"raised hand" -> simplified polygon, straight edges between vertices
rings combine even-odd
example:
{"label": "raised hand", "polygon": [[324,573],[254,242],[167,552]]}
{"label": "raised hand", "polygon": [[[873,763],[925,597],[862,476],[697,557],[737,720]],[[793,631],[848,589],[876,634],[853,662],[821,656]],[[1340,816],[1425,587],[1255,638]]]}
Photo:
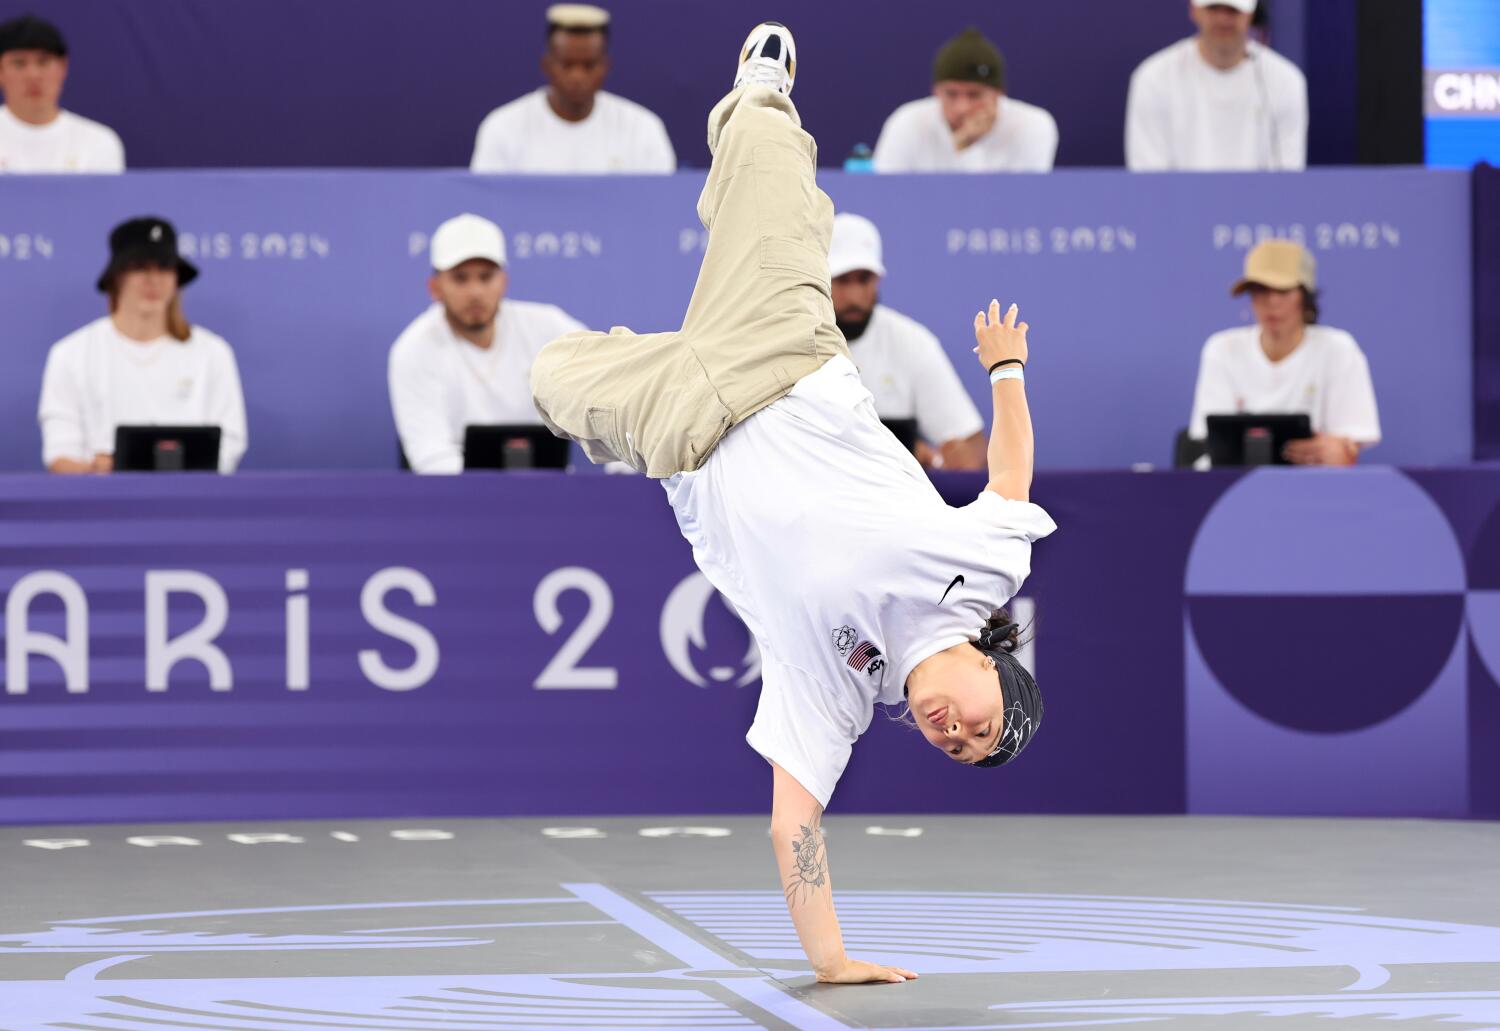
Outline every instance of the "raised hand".
{"label": "raised hand", "polygon": [[1007,359],[1018,359],[1024,363],[1029,355],[1026,336],[1029,326],[1023,322],[1017,324],[1018,306],[1013,303],[1006,312],[1002,321],[998,300],[992,300],[988,312],[981,311],[975,316],[974,326],[977,343],[974,350],[984,368],[989,369],[997,362]]}
{"label": "raised hand", "polygon": [[998,94],[990,91],[980,103],[967,115],[952,133],[955,150],[963,151],[990,132],[998,118]]}

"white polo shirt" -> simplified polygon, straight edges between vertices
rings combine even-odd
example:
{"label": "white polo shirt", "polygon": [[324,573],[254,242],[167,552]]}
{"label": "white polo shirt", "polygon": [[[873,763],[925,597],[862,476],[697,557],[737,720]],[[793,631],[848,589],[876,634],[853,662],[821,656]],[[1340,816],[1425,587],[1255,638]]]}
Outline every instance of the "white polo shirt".
{"label": "white polo shirt", "polygon": [[848,345],[865,387],[872,393],[877,414],[883,419],[916,419],[920,436],[935,445],[969,437],[984,430],[984,422],[937,337],[921,323],[883,304],[876,304],[864,333]]}
{"label": "white polo shirt", "polygon": [[1275,364],[1269,360],[1261,346],[1258,324],[1217,332],[1206,341],[1202,352],[1189,433],[1199,440],[1207,436],[1206,417],[1211,414],[1262,413],[1308,413],[1313,431],[1347,437],[1367,447],[1381,440],[1377,407],[1368,362],[1353,337],[1345,331],[1322,325],[1309,325],[1298,348]]}
{"label": "white polo shirt", "polygon": [[1051,172],[1058,144],[1058,130],[1054,119],[1045,109],[1005,96],[999,97],[996,123],[986,135],[962,150],[957,150],[937,97],[931,96],[903,104],[886,119],[873,153],[874,170],[879,173],[992,172]]}
{"label": "white polo shirt", "polygon": [[1204,60],[1193,37],[1159,51],[1140,64],[1131,77],[1127,102],[1125,147],[1127,168],[1137,171],[1228,171],[1301,170],[1305,168],[1308,109],[1306,79],[1295,64],[1273,51],[1251,41],[1247,57],[1229,70],[1219,70]]}
{"label": "white polo shirt", "polygon": [[604,91],[597,92],[591,114],[581,122],[569,122],[556,115],[548,104],[545,86],[493,110],[479,127],[470,167],[473,172],[555,174],[670,173],[676,170],[675,154],[661,118],[641,105]]}
{"label": "white polo shirt", "polygon": [[22,121],[5,106],[0,106],[0,173],[119,173],[125,170],[123,146],[116,132],[102,124],[64,110],[52,122],[39,126]]}
{"label": "white polo shirt", "polygon": [[187,342],[166,336],[144,343],[123,336],[108,316],[95,320],[54,344],[46,360],[38,413],[42,431],[44,466],[61,457],[90,462],[96,454],[113,454],[116,427],[123,425],[216,425],[221,427],[220,472],[234,472],[248,445],[245,410],[236,361],[227,341],[200,326],[193,326]]}
{"label": "white polo shirt", "polygon": [[391,348],[388,364],[389,393],[396,426],[410,467],[418,473],[456,473],[462,471],[465,426],[492,424],[543,424],[532,398],[529,377],[537,353],[554,338],[587,328],[554,305],[509,299],[502,301],[493,342],[483,350],[452,332],[441,304],[434,303],[407,326]]}
{"label": "white polo shirt", "polygon": [[826,807],[856,740],[870,724],[875,704],[900,705],[906,679],[919,662],[942,650],[975,639],[993,610],[1013,598],[1029,573],[1032,542],[1054,531],[1055,524],[1041,507],[986,492],[961,509],[946,505],[916,462],[880,424],[869,392],[851,361],[839,356],[799,382],[790,393],[730,430],[701,468],[662,481],[696,563],[747,624],[761,650],[763,682],[758,709],[746,741],[767,759],[782,767]]}

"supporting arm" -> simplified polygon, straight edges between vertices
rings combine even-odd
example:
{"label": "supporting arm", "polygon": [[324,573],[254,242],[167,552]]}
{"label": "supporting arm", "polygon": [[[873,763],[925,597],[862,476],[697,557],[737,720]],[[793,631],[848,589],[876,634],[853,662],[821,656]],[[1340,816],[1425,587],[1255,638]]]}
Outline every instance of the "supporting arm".
{"label": "supporting arm", "polygon": [[771,835],[788,909],[804,950],[820,983],[865,983],[900,982],[919,976],[902,968],[888,967],[849,958],[844,951],[841,931],[833,903],[826,848],[821,827],[822,806],[796,779],[774,763],[773,804]]}

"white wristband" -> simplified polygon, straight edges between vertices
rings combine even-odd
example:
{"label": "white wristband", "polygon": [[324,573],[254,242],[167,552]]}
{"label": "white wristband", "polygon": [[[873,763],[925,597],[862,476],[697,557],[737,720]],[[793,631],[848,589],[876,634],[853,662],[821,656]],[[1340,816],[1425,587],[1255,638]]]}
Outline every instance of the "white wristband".
{"label": "white wristband", "polygon": [[1021,368],[1007,367],[996,370],[990,374],[990,383],[995,384],[1003,380],[1019,380],[1024,382],[1024,375]]}

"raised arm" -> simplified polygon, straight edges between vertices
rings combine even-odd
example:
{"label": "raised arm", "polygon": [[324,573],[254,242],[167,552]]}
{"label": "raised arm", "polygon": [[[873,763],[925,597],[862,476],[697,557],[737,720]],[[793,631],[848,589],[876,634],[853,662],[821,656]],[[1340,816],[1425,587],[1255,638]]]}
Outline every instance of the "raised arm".
{"label": "raised arm", "polygon": [[833,904],[826,849],[821,828],[822,806],[796,779],[773,762],[773,806],[771,834],[787,905],[800,940],[819,982],[852,984],[863,983],[901,982],[919,976],[910,971],[851,959],[844,952],[841,931]]}
{"label": "raised arm", "polygon": [[998,300],[992,300],[988,313],[981,311],[975,317],[976,353],[983,368],[993,371],[991,392],[994,414],[987,455],[989,475],[988,489],[1008,499],[1028,502],[1033,469],[1033,431],[1022,378],[1018,374],[1028,355],[1026,336],[1028,324],[1017,324],[1018,307],[1012,303],[1002,322]]}

